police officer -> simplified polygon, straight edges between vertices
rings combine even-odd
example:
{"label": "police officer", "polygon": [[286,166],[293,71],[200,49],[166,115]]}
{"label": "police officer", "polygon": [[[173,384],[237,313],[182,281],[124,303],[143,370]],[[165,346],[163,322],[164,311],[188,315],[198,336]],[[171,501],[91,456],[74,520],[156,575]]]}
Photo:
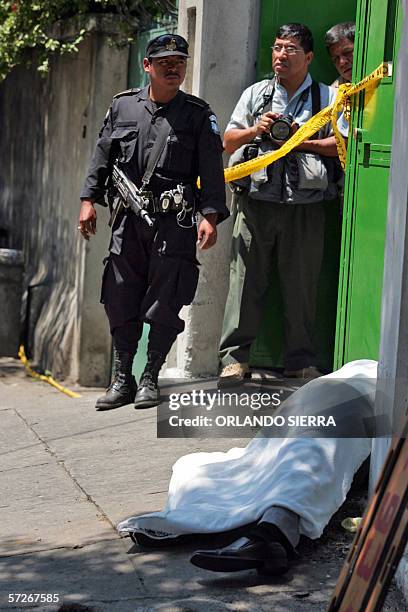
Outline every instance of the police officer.
{"label": "police officer", "polygon": [[[78,229],[87,241],[96,230],[96,216],[95,203],[103,203],[106,190],[110,190],[112,165],[115,161],[139,189],[142,185],[149,192],[147,210],[154,223],[151,227],[139,216],[122,207],[113,211],[112,237],[103,277],[101,302],[105,305],[114,344],[115,376],[105,395],[97,400],[97,410],[105,410],[119,407],[135,401],[135,409],[159,404],[158,374],[176,337],[185,327],[178,315],[183,305],[191,304],[198,281],[196,243],[203,251],[215,245],[217,235],[216,224],[228,216],[225,200],[221,142],[216,118],[206,101],[178,90],[185,77],[189,43],[179,35],[164,34],[149,42],[142,65],[151,82],[144,89],[130,89],[115,96],[105,118],[81,196],[82,202]],[[150,323],[147,362],[138,387],[132,373],[132,365],[144,321]],[[150,154],[159,138],[164,142],[151,178],[145,183]],[[197,231],[195,223],[195,211],[203,217]],[[197,176],[202,180],[199,193],[197,187]],[[163,129],[168,135],[163,141]]]}

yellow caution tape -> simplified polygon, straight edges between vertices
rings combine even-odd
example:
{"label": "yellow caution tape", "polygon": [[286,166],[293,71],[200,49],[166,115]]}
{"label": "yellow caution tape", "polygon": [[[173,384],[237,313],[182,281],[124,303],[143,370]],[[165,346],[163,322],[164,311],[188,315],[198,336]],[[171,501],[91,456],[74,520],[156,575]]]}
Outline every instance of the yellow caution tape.
{"label": "yellow caution tape", "polygon": [[286,155],[296,147],[312,136],[325,125],[331,121],[337,145],[339,158],[343,168],[345,168],[347,151],[345,141],[338,128],[337,123],[337,116],[344,108],[349,114],[348,101],[350,97],[367,88],[376,86],[379,81],[388,74],[388,64],[385,62],[378,66],[373,72],[356,84],[351,83],[340,85],[337,96],[334,102],[323,109],[298,129],[292,137],[287,141],[277,150],[260,156],[252,160],[238,164],[224,170],[225,183],[237,180],[262,169]]}
{"label": "yellow caution tape", "polygon": [[46,382],[67,395],[72,398],[80,398],[81,395],[66,388],[61,385],[54,380],[51,375],[46,375],[40,374],[34,371],[30,366],[26,356],[24,346],[20,344],[18,355],[26,370],[29,375],[36,379]]}

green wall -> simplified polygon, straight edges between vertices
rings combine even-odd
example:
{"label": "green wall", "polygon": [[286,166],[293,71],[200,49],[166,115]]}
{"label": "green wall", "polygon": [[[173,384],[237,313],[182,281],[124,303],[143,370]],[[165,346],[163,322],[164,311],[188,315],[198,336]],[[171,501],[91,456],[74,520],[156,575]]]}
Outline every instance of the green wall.
{"label": "green wall", "polygon": [[341,2],[334,0],[286,0],[263,0],[261,4],[260,27],[260,35],[257,73],[260,80],[271,72],[271,49],[278,26],[290,22],[301,22],[308,26],[313,33],[315,45],[315,56],[311,68],[312,76],[317,80],[330,84],[337,76],[323,42],[325,32],[334,24],[345,21],[354,21],[356,13],[356,0],[345,0]]}
{"label": "green wall", "polygon": [[150,28],[140,31],[134,44],[131,45],[129,62],[128,85],[130,87],[145,87],[148,82],[147,74],[144,72],[142,64],[145,56],[145,50],[149,41],[150,40],[167,32],[176,33],[177,29],[177,20],[171,17],[166,18],[157,23],[152,24]]}

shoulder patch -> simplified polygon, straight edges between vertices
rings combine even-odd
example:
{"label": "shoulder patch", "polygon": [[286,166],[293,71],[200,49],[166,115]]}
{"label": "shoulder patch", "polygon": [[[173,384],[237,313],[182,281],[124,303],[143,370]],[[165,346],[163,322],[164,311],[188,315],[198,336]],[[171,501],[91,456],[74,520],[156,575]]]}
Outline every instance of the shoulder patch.
{"label": "shoulder patch", "polygon": [[205,101],[200,98],[195,96],[191,94],[186,94],[186,101],[196,105],[202,108],[208,108],[209,104]]}
{"label": "shoulder patch", "polygon": [[128,95],[132,95],[140,92],[142,90],[139,88],[131,88],[120,92],[113,96],[114,99],[124,96]]}
{"label": "shoulder patch", "polygon": [[220,135],[220,130],[218,126],[216,114],[211,114],[209,117],[212,132],[216,134],[216,135]]}

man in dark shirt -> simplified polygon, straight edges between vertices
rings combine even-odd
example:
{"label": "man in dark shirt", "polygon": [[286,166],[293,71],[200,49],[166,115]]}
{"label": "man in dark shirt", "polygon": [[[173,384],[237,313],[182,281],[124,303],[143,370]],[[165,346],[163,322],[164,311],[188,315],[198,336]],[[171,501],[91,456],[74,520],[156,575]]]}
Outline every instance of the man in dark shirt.
{"label": "man in dark shirt", "polygon": [[[110,188],[112,166],[115,161],[137,187],[147,189],[151,194],[147,212],[154,222],[151,228],[138,216],[123,207],[114,210],[111,241],[103,278],[101,300],[105,305],[115,348],[115,376],[105,395],[97,400],[97,410],[116,408],[135,401],[135,408],[155,406],[160,398],[157,381],[159,372],[176,337],[185,327],[178,315],[183,305],[190,304],[194,296],[198,280],[196,244],[203,250],[214,246],[217,235],[216,224],[228,216],[225,199],[222,159],[222,147],[216,118],[206,101],[178,90],[185,77],[189,44],[179,35],[165,34],[149,42],[143,63],[151,83],[143,89],[130,89],[115,96],[105,118],[81,196],[82,202],[78,228],[87,241],[96,230],[96,211],[93,204],[103,202],[106,190]],[[147,364],[140,381],[138,390],[132,372],[132,365],[144,321],[150,324]],[[149,157],[155,142],[162,130],[167,130],[168,135],[149,183],[145,181]],[[197,231],[195,221],[196,211],[203,216]],[[201,180],[201,190],[197,189],[197,176]],[[176,198],[180,199],[182,208],[175,206]],[[165,201],[172,201],[171,206],[165,206]]]}

